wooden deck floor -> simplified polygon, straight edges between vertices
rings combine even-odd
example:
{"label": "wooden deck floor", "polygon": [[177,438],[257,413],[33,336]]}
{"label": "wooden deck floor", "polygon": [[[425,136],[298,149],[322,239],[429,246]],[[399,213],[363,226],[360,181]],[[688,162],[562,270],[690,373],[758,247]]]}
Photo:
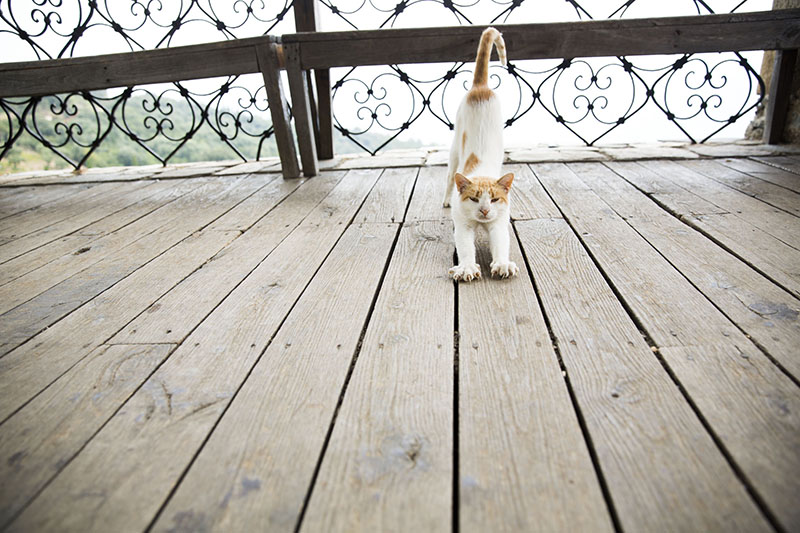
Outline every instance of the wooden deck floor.
{"label": "wooden deck floor", "polygon": [[512,256],[523,270],[516,279],[455,284],[446,276],[453,259],[452,222],[440,203],[445,182],[443,166],[330,170],[313,179],[286,181],[259,164],[178,167],[10,177],[0,190],[0,524],[10,531],[571,531],[800,531],[800,156],[509,164],[514,179]]}

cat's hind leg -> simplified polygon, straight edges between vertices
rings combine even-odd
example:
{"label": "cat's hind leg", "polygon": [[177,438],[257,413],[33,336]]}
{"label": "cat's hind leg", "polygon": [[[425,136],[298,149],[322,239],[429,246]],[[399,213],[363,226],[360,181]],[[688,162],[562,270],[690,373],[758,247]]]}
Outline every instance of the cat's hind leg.
{"label": "cat's hind leg", "polygon": [[453,142],[453,147],[451,148],[447,171],[447,184],[443,201],[443,207],[450,207],[451,198],[455,180],[454,176],[458,168],[459,155],[457,150],[457,146]]}

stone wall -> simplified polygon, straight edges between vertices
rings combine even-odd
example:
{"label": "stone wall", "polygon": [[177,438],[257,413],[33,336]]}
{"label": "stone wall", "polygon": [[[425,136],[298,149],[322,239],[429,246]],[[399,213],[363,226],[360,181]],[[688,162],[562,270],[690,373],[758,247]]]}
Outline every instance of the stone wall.
{"label": "stone wall", "polygon": [[[800,57],[795,66],[787,120],[783,135],[783,142],[800,143]],[[766,95],[758,109],[755,117],[748,127],[745,135],[746,139],[759,140],[763,139],[765,109],[768,99]],[[768,89],[771,81],[775,55],[773,51],[765,51],[760,74]],[[787,9],[800,7],[800,0],[773,0],[773,9]]]}

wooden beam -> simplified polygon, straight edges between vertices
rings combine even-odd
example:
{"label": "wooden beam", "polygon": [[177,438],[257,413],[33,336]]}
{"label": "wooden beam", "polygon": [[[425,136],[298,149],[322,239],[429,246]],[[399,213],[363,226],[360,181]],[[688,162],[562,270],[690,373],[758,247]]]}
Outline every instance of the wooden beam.
{"label": "wooden beam", "polygon": [[280,46],[273,43],[267,43],[255,47],[258,63],[263,76],[269,104],[275,138],[280,158],[284,178],[295,178],[300,177],[300,169],[298,164],[294,138],[292,134],[290,123],[290,114],[280,77]]}
{"label": "wooden beam", "polygon": [[769,144],[779,144],[782,140],[788,112],[793,75],[797,58],[797,49],[792,50],[777,50],[775,56],[775,63],[768,93],[763,142]]}
{"label": "wooden beam", "polygon": [[[512,25],[497,25],[506,42],[510,59],[562,58],[755,50],[800,48],[800,9],[750,13],[681,17]],[[301,43],[301,65],[303,69],[380,64],[473,61],[481,33],[474,27],[431,28],[305,33],[283,36],[283,43]]]}
{"label": "wooden beam", "polygon": [[299,47],[298,43],[283,46],[292,102],[292,109],[304,176],[310,177],[318,174],[318,167],[316,146],[307,79],[304,70],[300,68]]}
{"label": "wooden beam", "polygon": [[11,63],[0,63],[0,97],[48,95],[76,91],[121,87],[260,72],[254,47],[278,41],[273,35],[252,38],[173,48],[75,58]]}

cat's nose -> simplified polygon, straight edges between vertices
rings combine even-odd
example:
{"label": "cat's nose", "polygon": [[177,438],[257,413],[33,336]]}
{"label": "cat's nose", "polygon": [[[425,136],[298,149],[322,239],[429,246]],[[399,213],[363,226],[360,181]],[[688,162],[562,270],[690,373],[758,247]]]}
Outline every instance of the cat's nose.
{"label": "cat's nose", "polygon": [[481,208],[480,211],[484,216],[488,215],[489,209],[487,208]]}

